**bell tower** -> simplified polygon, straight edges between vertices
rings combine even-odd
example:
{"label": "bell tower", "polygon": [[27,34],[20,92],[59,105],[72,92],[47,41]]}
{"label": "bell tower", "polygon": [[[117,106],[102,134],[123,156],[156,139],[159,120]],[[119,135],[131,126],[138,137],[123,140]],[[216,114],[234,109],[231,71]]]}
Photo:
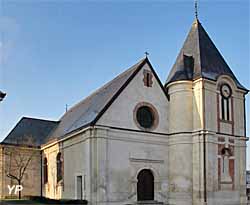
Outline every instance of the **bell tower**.
{"label": "bell tower", "polygon": [[198,14],[193,23],[190,31],[166,81],[165,88],[169,97],[169,129],[170,133],[169,142],[169,193],[170,203],[177,204],[195,204],[199,205],[204,204],[218,205],[227,204],[246,204],[246,185],[245,181],[246,165],[246,130],[245,107],[245,95],[249,92],[238,80],[216,47],[198,19]]}

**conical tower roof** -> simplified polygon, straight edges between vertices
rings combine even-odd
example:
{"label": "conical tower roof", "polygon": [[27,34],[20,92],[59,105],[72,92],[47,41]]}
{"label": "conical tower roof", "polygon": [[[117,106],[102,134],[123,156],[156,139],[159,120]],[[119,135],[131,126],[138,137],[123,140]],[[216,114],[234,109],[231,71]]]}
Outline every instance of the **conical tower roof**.
{"label": "conical tower roof", "polygon": [[172,82],[183,80],[194,80],[200,78],[205,78],[211,80],[216,80],[221,75],[227,75],[231,77],[235,82],[238,88],[242,89],[247,90],[244,86],[242,86],[235,76],[214,44],[201,24],[198,19],[195,19],[190,31],[178,56],[174,65],[171,70],[166,82],[165,86]]}

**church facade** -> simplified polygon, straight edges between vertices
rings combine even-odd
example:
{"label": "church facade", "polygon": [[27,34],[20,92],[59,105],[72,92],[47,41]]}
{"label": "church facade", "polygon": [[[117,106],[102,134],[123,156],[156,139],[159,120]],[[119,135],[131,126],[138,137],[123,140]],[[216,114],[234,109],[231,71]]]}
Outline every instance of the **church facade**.
{"label": "church facade", "polygon": [[13,169],[9,168],[12,162],[10,153],[12,149],[27,156],[32,153],[32,157],[23,178],[22,183],[24,187],[22,194],[42,196],[55,199],[86,199],[92,205],[119,205],[143,203],[152,204],[203,205],[242,205],[247,203],[246,188],[246,140],[245,96],[249,91],[240,83],[231,70],[199,21],[195,20],[165,84],[161,83],[148,58],[146,57],[67,111],[59,121],[52,121],[23,117],[0,145],[0,198],[8,197],[7,184],[15,184],[15,180],[7,176]]}

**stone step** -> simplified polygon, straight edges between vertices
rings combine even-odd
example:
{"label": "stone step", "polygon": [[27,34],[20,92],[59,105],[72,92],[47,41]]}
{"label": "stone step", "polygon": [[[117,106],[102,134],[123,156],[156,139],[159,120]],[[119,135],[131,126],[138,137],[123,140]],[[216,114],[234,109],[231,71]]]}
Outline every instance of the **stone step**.
{"label": "stone step", "polygon": [[149,201],[138,201],[132,204],[126,204],[129,205],[164,205],[164,203],[163,202],[153,201],[155,200],[151,201],[147,200]]}

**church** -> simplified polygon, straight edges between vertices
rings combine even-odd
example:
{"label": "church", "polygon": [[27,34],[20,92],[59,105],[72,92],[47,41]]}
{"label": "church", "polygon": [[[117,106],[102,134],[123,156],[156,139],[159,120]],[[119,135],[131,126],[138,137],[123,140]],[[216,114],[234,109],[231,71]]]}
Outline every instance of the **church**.
{"label": "church", "polygon": [[[197,17],[195,18],[187,37],[164,84],[159,79],[147,56],[64,113],[58,121],[23,117],[10,132],[0,145],[0,198],[10,198],[7,186],[18,183],[14,179],[19,177],[20,182],[23,186],[22,195],[41,196],[54,199],[86,199],[90,205],[169,204],[174,205],[242,205],[247,203],[246,188],[246,143],[248,139],[246,135],[246,124],[245,97],[248,91],[238,80],[214,44]],[[17,175],[18,170],[21,175]]]}

